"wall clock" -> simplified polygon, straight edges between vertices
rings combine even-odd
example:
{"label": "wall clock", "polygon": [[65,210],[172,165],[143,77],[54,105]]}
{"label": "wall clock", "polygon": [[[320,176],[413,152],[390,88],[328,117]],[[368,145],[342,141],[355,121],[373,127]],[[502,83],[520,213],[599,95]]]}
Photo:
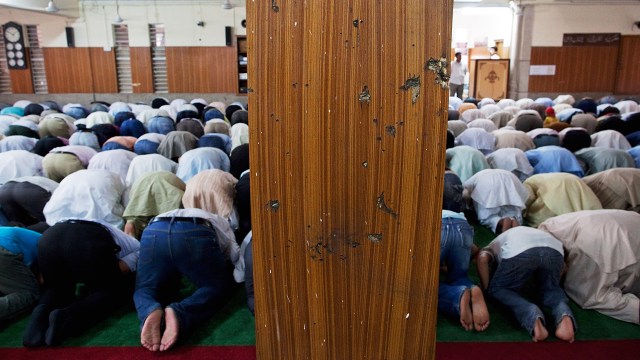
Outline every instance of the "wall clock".
{"label": "wall clock", "polygon": [[14,22],[10,22],[3,25],[3,31],[5,51],[9,69],[27,69],[26,56],[26,51],[23,33],[23,26]]}

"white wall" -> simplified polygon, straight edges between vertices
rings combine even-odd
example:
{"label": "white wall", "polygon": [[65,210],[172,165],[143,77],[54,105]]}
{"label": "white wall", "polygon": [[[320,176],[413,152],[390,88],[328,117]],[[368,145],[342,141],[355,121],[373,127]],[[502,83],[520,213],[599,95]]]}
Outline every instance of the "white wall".
{"label": "white wall", "polygon": [[606,6],[598,5],[539,5],[533,6],[533,33],[532,46],[562,46],[563,33],[620,33],[624,35],[640,35],[640,30],[633,26],[634,22],[640,21],[640,4],[636,5],[610,5]]}
{"label": "white wall", "polygon": [[[184,4],[150,3],[146,5],[136,4],[129,5],[120,3],[119,13],[128,26],[130,46],[143,47],[150,45],[148,25],[152,23],[160,23],[165,24],[166,46],[225,46],[225,26],[232,26],[234,35],[246,35],[246,30],[239,25],[246,16],[246,7],[235,7],[229,10],[223,10],[219,3],[207,4],[195,1],[183,1]],[[56,15],[16,9],[4,8],[0,13],[0,24],[12,21],[25,25],[39,25],[43,47],[67,47],[64,28],[71,25],[74,29],[76,47],[113,47],[112,24],[116,17],[116,3],[80,2],[79,17],[75,19]],[[198,21],[204,21],[204,27],[197,26]]]}
{"label": "white wall", "polygon": [[494,46],[493,41],[497,39],[504,39],[504,46],[509,47],[511,42],[512,12],[509,7],[465,7],[463,8],[454,8],[453,14],[452,33],[452,43],[454,48],[457,42],[467,42],[471,48],[475,40],[484,37],[488,39],[488,46]]}

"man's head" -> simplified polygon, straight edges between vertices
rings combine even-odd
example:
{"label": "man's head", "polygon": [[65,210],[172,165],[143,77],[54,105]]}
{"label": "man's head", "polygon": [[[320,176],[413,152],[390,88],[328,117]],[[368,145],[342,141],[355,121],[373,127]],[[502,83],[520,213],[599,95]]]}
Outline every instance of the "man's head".
{"label": "man's head", "polygon": [[457,62],[460,62],[461,60],[461,52],[456,52],[455,54],[455,58]]}
{"label": "man's head", "polygon": [[492,55],[498,52],[496,51],[498,50],[496,46],[491,47],[489,49],[489,53]]}

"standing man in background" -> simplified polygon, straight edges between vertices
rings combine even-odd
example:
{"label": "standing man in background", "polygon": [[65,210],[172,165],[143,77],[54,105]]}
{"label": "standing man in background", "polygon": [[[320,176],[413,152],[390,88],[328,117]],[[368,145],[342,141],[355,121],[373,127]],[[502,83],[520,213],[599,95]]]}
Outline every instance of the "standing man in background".
{"label": "standing man in background", "polygon": [[466,64],[461,62],[461,52],[455,52],[455,61],[451,61],[451,75],[449,84],[450,92],[450,96],[456,96],[461,99],[463,99],[464,83],[465,76],[468,71]]}
{"label": "standing man in background", "polygon": [[490,59],[500,59],[500,57],[497,53],[498,49],[496,46],[493,46],[489,48]]}

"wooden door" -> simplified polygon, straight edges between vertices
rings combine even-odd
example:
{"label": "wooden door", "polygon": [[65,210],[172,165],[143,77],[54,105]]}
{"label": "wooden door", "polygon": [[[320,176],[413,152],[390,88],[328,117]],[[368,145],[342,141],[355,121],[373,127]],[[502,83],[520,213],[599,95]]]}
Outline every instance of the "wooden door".
{"label": "wooden door", "polygon": [[[251,177],[257,349],[258,359],[428,359],[434,356],[441,208],[448,90],[440,85],[447,82],[443,70],[450,60],[452,2],[431,0],[365,1],[271,1],[247,1]],[[429,67],[429,59],[444,60]]]}
{"label": "wooden door", "polygon": [[640,93],[640,36],[629,36],[622,36],[621,39],[618,61],[617,80],[616,78],[615,94],[636,94]]}

